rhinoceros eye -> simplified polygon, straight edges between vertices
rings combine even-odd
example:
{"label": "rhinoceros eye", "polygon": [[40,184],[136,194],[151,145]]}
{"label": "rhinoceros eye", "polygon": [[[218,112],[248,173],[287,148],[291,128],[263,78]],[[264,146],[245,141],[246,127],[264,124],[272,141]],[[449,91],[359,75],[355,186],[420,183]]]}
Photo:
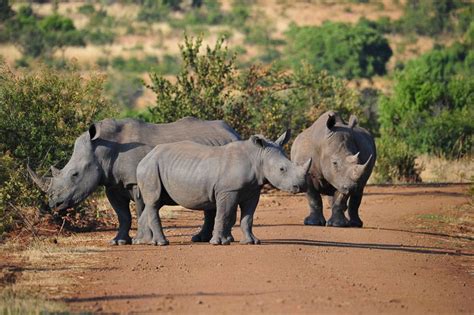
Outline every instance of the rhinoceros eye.
{"label": "rhinoceros eye", "polygon": [[74,172],[70,175],[75,178],[76,176],[77,178],[79,174],[76,170],[76,172]]}
{"label": "rhinoceros eye", "polygon": [[280,166],[280,172],[282,172],[282,173],[286,171],[286,168],[282,166],[281,168]]}

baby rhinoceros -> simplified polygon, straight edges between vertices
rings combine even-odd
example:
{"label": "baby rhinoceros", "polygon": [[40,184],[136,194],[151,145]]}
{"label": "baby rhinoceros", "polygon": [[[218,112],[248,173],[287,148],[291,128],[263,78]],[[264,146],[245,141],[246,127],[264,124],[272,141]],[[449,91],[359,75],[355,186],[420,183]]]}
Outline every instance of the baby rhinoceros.
{"label": "baby rhinoceros", "polygon": [[[164,205],[180,205],[188,209],[203,210],[215,215],[214,228],[210,229],[208,237],[200,235],[201,239],[215,245],[222,244],[226,245],[233,241],[231,231],[236,219],[237,205],[241,210],[241,228],[243,235],[242,244],[259,244],[260,242],[252,232],[253,216],[259,200],[261,188],[267,181],[279,189],[293,193],[297,193],[305,189],[306,175],[311,163],[311,158],[303,166],[298,166],[289,160],[284,153],[282,147],[289,139],[290,134],[287,130],[274,143],[257,134],[244,141],[238,141],[219,147],[213,147],[187,141],[158,145],[139,163],[137,170],[137,182],[145,204],[145,208],[139,223],[137,237],[134,241],[135,244],[144,244],[167,245],[169,241],[164,237],[158,210]],[[148,233],[140,233],[143,228],[152,230],[152,240]]]}

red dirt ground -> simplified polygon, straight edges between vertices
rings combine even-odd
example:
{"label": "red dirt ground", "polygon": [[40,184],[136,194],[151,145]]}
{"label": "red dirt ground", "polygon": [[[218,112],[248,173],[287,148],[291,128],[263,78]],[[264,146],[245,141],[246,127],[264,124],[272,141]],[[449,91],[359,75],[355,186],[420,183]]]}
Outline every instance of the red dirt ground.
{"label": "red dirt ground", "polygon": [[[201,223],[202,213],[196,211],[178,210],[164,220],[165,232],[171,244],[165,247],[141,246],[108,247],[100,254],[100,268],[83,274],[84,279],[67,301],[73,311],[136,313],[154,313],[158,312],[219,314],[248,313],[353,313],[357,314],[378,313],[474,313],[474,247],[472,230],[447,224],[460,219],[456,215],[462,205],[468,203],[467,186],[421,187],[368,187],[361,208],[361,217],[365,225],[362,229],[336,228],[303,226],[302,222],[308,210],[304,195],[271,194],[262,196],[254,222],[254,232],[262,241],[262,245],[246,246],[234,243],[229,246],[216,246],[190,243],[190,237]],[[97,232],[97,242],[105,242],[113,236],[114,232]],[[233,234],[237,242],[241,236],[240,229],[234,226]],[[441,213],[444,224],[428,218],[438,218]],[[327,219],[329,212],[325,209]]]}

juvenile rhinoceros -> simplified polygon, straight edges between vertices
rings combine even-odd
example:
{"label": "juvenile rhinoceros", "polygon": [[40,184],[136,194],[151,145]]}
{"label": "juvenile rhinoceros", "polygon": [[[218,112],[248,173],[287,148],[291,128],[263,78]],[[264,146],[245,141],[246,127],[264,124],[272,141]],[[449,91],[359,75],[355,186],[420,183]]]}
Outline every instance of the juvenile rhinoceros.
{"label": "juvenile rhinoceros", "polygon": [[118,216],[119,222],[119,230],[117,235],[110,243],[115,244],[127,244],[132,242],[129,233],[131,225],[131,215],[129,205],[131,200],[135,201],[138,217],[144,206],[136,184],[136,168],[141,159],[158,144],[189,140],[209,145],[222,145],[240,139],[239,135],[223,121],[205,121],[190,117],[186,117],[175,122],[166,124],[151,124],[133,119],[116,120],[108,119],[96,123],[90,126],[89,130],[77,138],[71,158],[61,171],[52,167],[53,178],[41,178],[28,168],[32,178],[39,187],[49,195],[49,206],[63,209],[71,207],[81,202],[88,196],[100,185],[105,186],[107,197]]}
{"label": "juvenile rhinoceros", "polygon": [[[291,157],[294,162],[298,163],[309,158],[313,159],[312,167],[309,172],[307,196],[310,209],[309,216],[305,218],[304,225],[327,225],[323,213],[321,194],[332,196],[332,215],[327,223],[330,226],[345,227],[349,226],[356,227],[362,227],[363,223],[359,216],[359,210],[364,188],[374,166],[376,157],[376,150],[374,140],[367,130],[357,126],[357,118],[352,114],[348,124],[345,123],[337,113],[330,111],[319,117],[313,125],[304,131],[296,138],[291,150]],[[348,205],[349,220],[345,217],[344,212]]]}
{"label": "juvenile rhinoceros", "polygon": [[215,215],[214,225],[204,223],[200,237],[202,241],[208,241],[212,244],[229,244],[233,240],[231,229],[235,222],[237,206],[241,208],[241,228],[243,235],[242,244],[258,244],[259,240],[252,234],[253,215],[259,200],[262,185],[267,181],[279,189],[294,193],[304,189],[306,173],[311,163],[311,158],[302,166],[297,166],[286,157],[281,146],[290,139],[287,131],[274,142],[270,141],[259,135],[251,136],[249,140],[233,142],[220,147],[211,147],[187,141],[177,143],[158,145],[140,162],[137,168],[138,185],[145,204],[145,209],[139,221],[138,235],[141,229],[152,229],[152,239],[145,237],[135,239],[133,243],[144,244],[167,245],[168,241],[163,233],[158,210],[164,205],[181,205],[186,208],[199,210],[204,209],[206,217]]}

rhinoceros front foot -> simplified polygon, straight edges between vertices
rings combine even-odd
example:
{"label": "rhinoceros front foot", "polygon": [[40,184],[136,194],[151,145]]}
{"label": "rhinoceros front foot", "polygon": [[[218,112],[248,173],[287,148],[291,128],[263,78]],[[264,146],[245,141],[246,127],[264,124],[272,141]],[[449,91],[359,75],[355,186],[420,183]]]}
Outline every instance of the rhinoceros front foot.
{"label": "rhinoceros front foot", "polygon": [[349,220],[342,215],[340,216],[333,216],[328,220],[327,224],[328,226],[339,227],[346,227],[350,226],[349,221]]}
{"label": "rhinoceros front foot", "polygon": [[212,237],[210,241],[210,244],[217,245],[228,245],[234,240],[232,236],[233,235],[216,235]]}
{"label": "rhinoceros front foot", "polygon": [[128,236],[123,238],[116,237],[110,241],[110,244],[113,245],[123,245],[132,244],[132,239]]}
{"label": "rhinoceros front foot", "polygon": [[245,239],[240,240],[240,244],[247,245],[252,245],[252,244],[256,245],[261,243],[261,241],[253,235],[252,236],[244,238]]}
{"label": "rhinoceros front foot", "polygon": [[360,228],[363,227],[363,221],[362,221],[359,219],[352,219],[350,220],[349,221],[349,226],[354,227]]}
{"label": "rhinoceros front foot", "polygon": [[304,225],[323,226],[327,225],[326,224],[326,221],[324,217],[320,216],[312,215],[310,215],[304,219]]}

